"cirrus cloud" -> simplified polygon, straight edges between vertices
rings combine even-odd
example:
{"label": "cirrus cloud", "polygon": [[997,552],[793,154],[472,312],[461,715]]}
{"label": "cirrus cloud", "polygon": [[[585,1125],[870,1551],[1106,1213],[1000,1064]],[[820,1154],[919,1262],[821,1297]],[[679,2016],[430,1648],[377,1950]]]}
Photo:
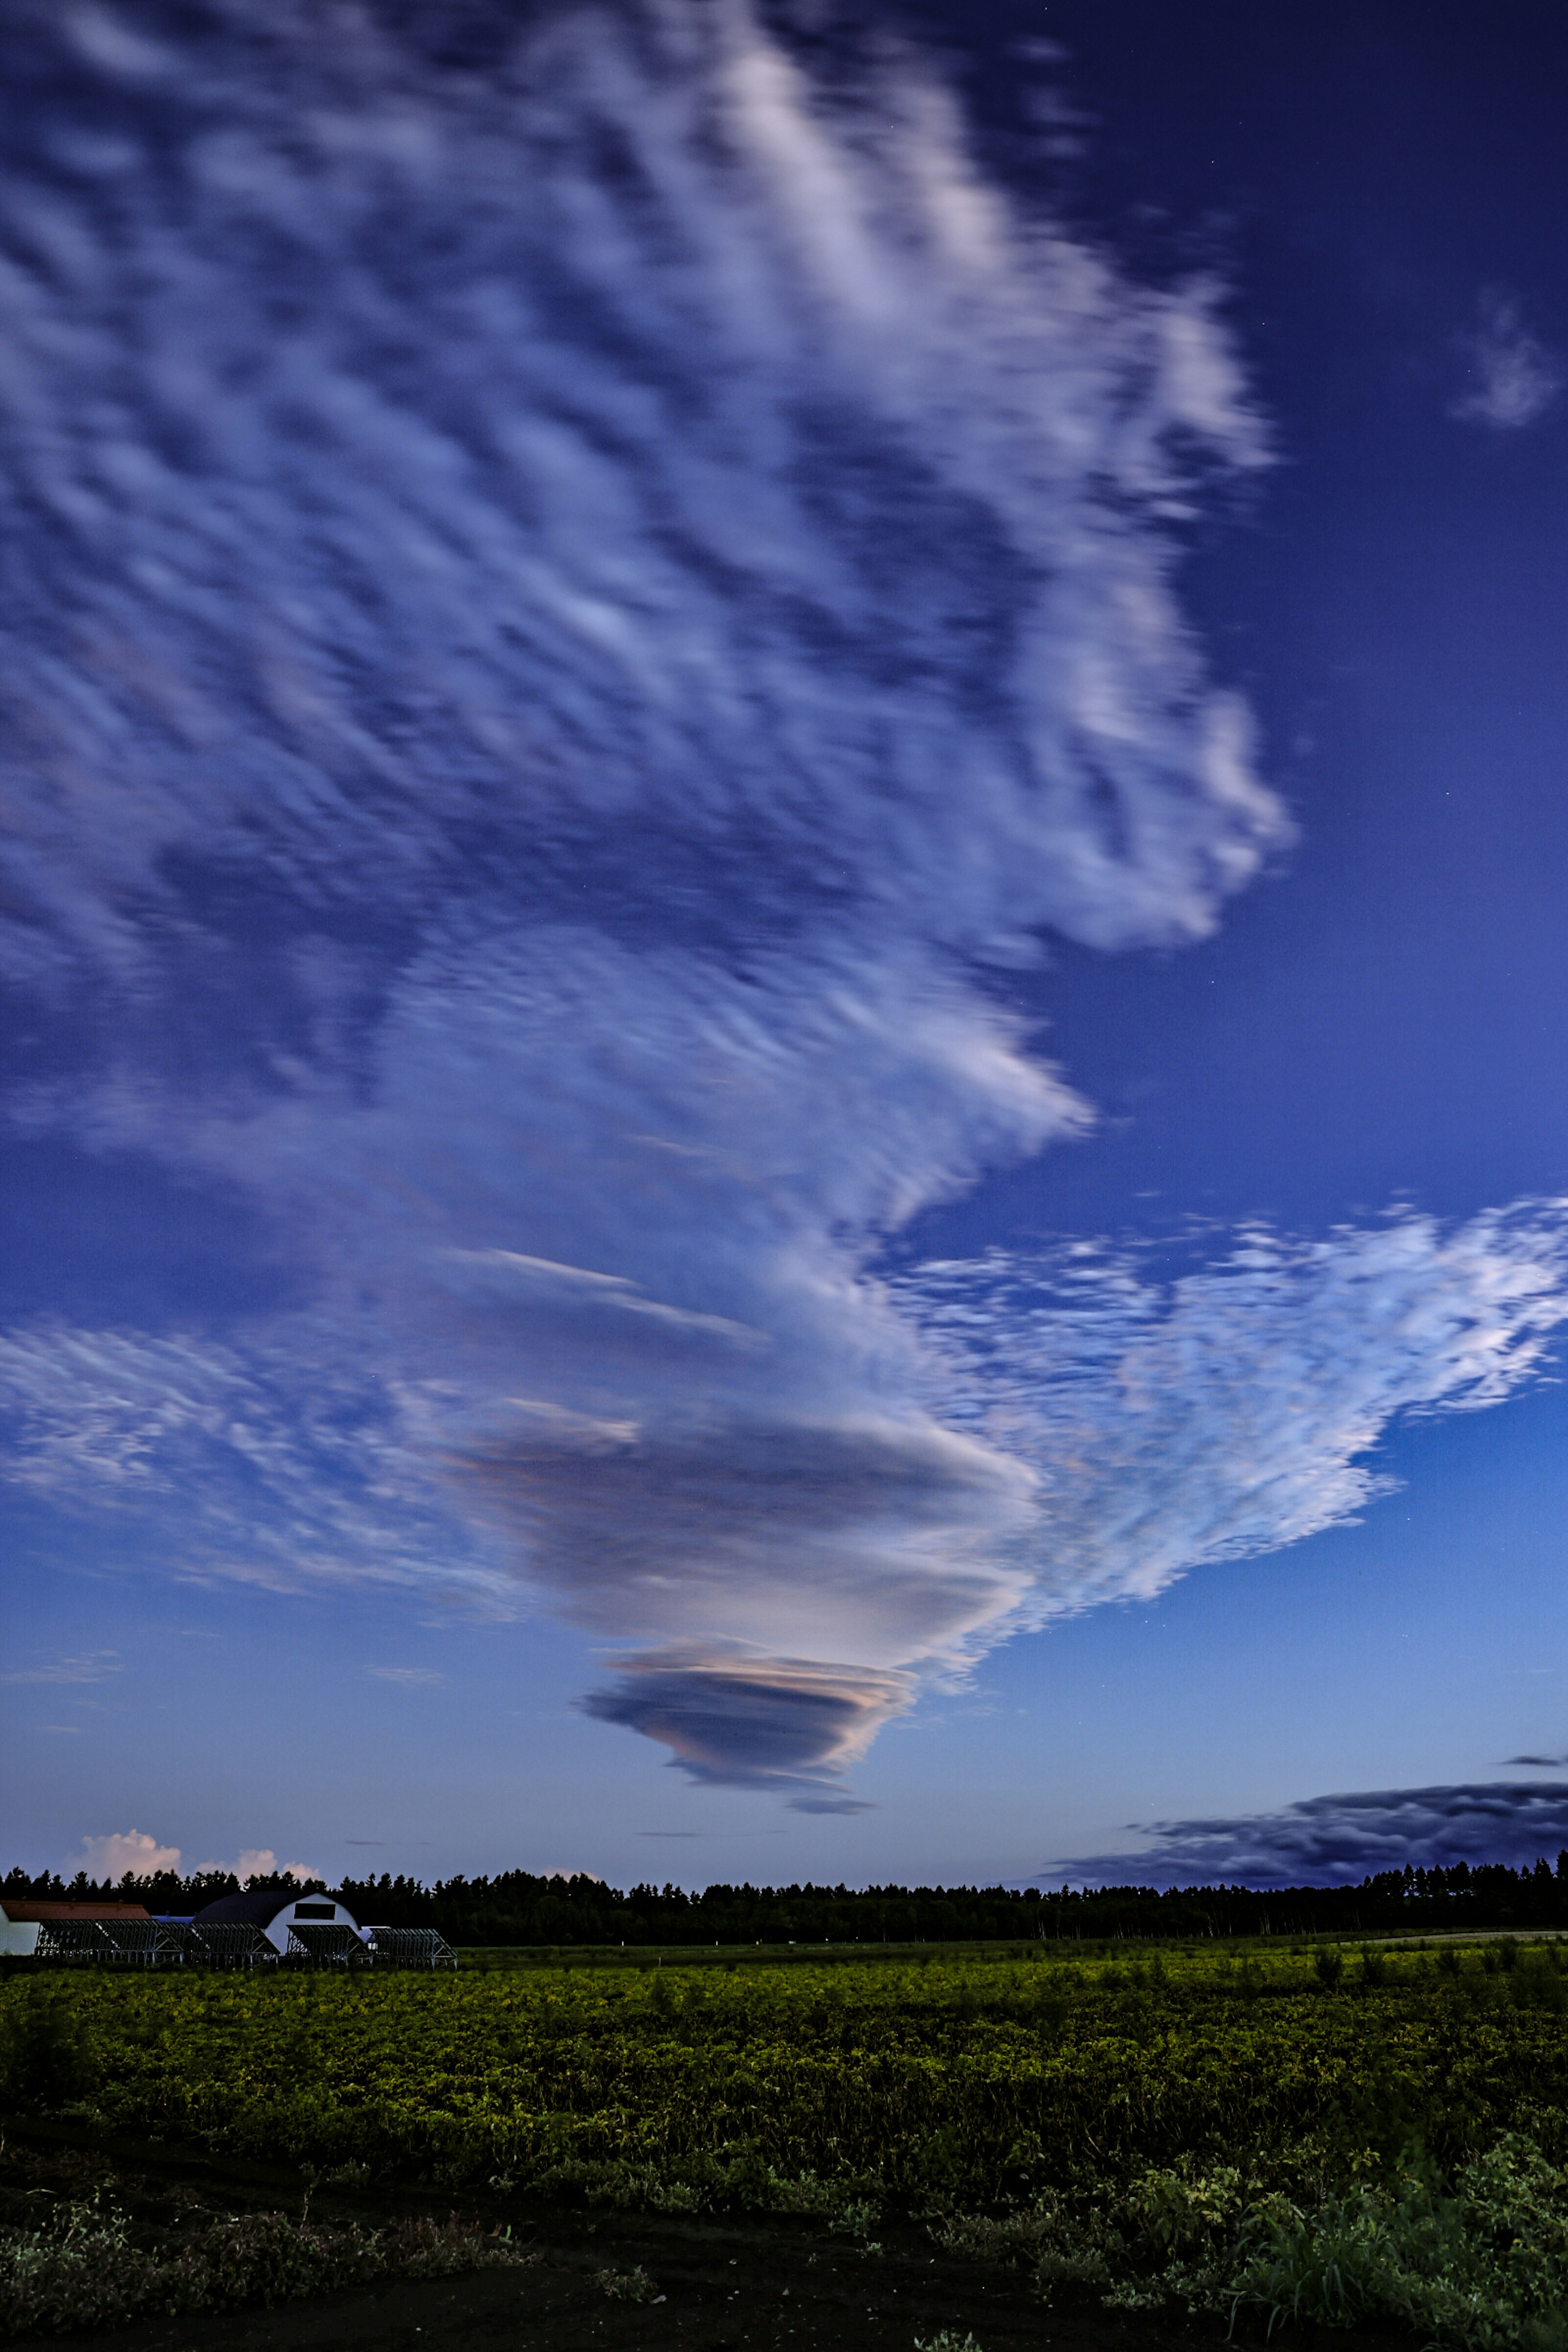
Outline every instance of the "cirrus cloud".
{"label": "cirrus cloud", "polygon": [[[773,1784],[811,1802],[921,1684],[1021,1622],[1331,1523],[1372,1491],[1363,1456],[1395,1413],[1500,1395],[1533,1367],[1561,1286],[1553,1212],[1443,1239],[1419,1222],[1243,1263],[1163,1298],[1110,1259],[1056,1322],[999,1262],[883,1280],[888,1241],[987,1170],[1079,1133],[1091,1114],[994,991],[1052,932],[1107,950],[1199,939],[1291,837],[1239,698],[1209,677],[1172,588],[1183,525],[1268,455],[1210,281],[1152,288],[986,179],[942,79],[915,56],[810,70],[741,1],[548,11],[477,76],[433,67],[390,12],[216,0],[197,10],[24,7],[0,180],[8,341],[0,360],[0,450],[29,542],[2,601],[6,755],[0,975],[38,1046],[8,1096],[13,1120],[162,1158],[257,1200],[308,1307],[200,1335],[33,1326],[0,1337],[11,1475],[57,1502],[150,1519],[179,1569],[300,1591],[342,1577],[563,1612],[621,1652],[591,1711],[658,1738],[695,1777]],[[1250,1459],[1284,1428],[1292,1381],[1313,1411],[1274,1472]],[[1184,1418],[1163,1389],[1189,1364],[1199,1373]]]}

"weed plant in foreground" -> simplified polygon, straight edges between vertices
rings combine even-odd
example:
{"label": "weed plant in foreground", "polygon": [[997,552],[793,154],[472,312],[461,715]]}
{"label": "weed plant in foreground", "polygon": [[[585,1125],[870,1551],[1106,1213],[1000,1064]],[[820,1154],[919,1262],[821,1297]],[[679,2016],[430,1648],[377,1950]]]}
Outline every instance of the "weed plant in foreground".
{"label": "weed plant in foreground", "polygon": [[1555,1950],[1500,1945],[1458,1954],[1126,1952],[1125,1958],[745,1969],[547,1969],[450,1978],[14,1975],[0,1986],[0,2062],[14,2105],[245,2156],[358,2169],[361,2176],[682,2211],[752,2210],[811,2215],[868,2245],[882,2224],[920,2222],[952,2250],[1030,2262],[1042,2283],[1133,2309],[1168,2304],[1339,2324],[1380,2314],[1467,2347],[1549,2344],[1568,2300],[1568,1994]]}
{"label": "weed plant in foreground", "polygon": [[220,2216],[153,2246],[139,2242],[112,2199],[99,2192],[89,2199],[55,2205],[38,2223],[25,2227],[0,2224],[0,2333],[35,2335],[119,2326],[146,2314],[178,2315],[259,2302],[268,2305],[385,2279],[451,2276],[482,2268],[524,2266],[531,2258],[503,2236],[462,2225],[411,2221],[394,2231],[371,2231],[353,2223],[316,2222],[279,2210]]}

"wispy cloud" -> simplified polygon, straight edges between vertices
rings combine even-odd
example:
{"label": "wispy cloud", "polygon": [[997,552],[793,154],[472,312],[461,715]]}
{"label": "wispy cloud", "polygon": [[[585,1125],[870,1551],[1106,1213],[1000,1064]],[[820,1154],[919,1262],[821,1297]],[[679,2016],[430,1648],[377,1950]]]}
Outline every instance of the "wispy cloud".
{"label": "wispy cloud", "polygon": [[1055,1865],[1037,1883],[1279,1885],[1354,1884],[1374,1872],[1440,1864],[1507,1862],[1514,1866],[1555,1857],[1568,1843],[1568,1789],[1558,1783],[1523,1781],[1449,1785],[1321,1796],[1273,1812],[1235,1819],[1200,1819],[1128,1826],[1145,1842],[1120,1853],[1086,1857]]}
{"label": "wispy cloud", "polygon": [[370,1677],[403,1687],[412,1687],[441,1683],[446,1678],[439,1671],[432,1668],[404,1665],[371,1665],[365,1669]]}
{"label": "wispy cloud", "polygon": [[[289,1593],[345,1579],[448,1591],[480,1608],[507,1611],[511,1586],[478,1532],[463,1527],[443,1492],[428,1439],[429,1401],[374,1362],[374,1332],[334,1336],[307,1317],[242,1333],[233,1343],[44,1325],[0,1335],[0,1424],[6,1437],[5,1477],[65,1507],[178,1525],[171,1564],[185,1575],[217,1576]],[[19,1672],[15,1680],[97,1681],[119,1667],[112,1653],[92,1653]]]}
{"label": "wispy cloud", "polygon": [[1451,404],[1449,414],[1460,421],[1478,424],[1500,432],[1519,431],[1536,422],[1554,402],[1565,378],[1563,361],[1527,327],[1521,305],[1514,297],[1492,288],[1479,297],[1477,328],[1460,340],[1468,380],[1466,390]]}
{"label": "wispy cloud", "polygon": [[1329,1523],[1372,1491],[1363,1455],[1398,1411],[1498,1396],[1529,1370],[1562,1287],[1552,1211],[1444,1239],[1418,1223],[1227,1265],[1166,1296],[1110,1254],[1052,1323],[1040,1300],[1061,1269],[986,1265],[881,1280],[889,1238],[987,1169],[1079,1132],[1090,1115],[994,989],[1052,931],[1106,950],[1199,939],[1290,835],[1239,699],[1211,682],[1172,593],[1177,526],[1268,452],[1209,283],[1150,288],[984,177],[942,80],[916,59],[810,73],[741,5],[551,10],[482,76],[443,75],[369,12],[314,18],[238,0],[186,37],[123,12],[23,6],[34,86],[15,95],[0,188],[8,320],[0,447],[37,528],[26,580],[4,605],[7,785],[0,970],[57,1055],[11,1115],[162,1155],[259,1199],[310,1307],[201,1338],[36,1327],[0,1339],[14,1475],[61,1504],[142,1515],[178,1569],[294,1591],[342,1577],[567,1613],[622,1653],[592,1712],[659,1739],[695,1778],[770,1783],[811,1802],[921,1683],[1019,1622]]}
{"label": "wispy cloud", "polygon": [[1020,1614],[1034,1622],[1104,1599],[1152,1596],[1199,1564],[1268,1552],[1355,1517],[1389,1485],[1369,1456],[1395,1419],[1493,1406],[1540,1371],[1553,1333],[1568,1319],[1568,1201],[1547,1200],[1447,1228],[1415,1213],[1307,1242],[1253,1227],[1220,1260],[1165,1284],[1150,1276],[1135,1252],[1080,1242],[1033,1258],[996,1252],[979,1262],[924,1265],[894,1286],[939,1360],[947,1416],[1036,1470],[1037,1501],[1024,1545],[1031,1573]]}
{"label": "wispy cloud", "polygon": [[122,1662],[113,1649],[101,1650],[70,1654],[58,1654],[0,1675],[0,1685],[96,1685],[122,1671]]}

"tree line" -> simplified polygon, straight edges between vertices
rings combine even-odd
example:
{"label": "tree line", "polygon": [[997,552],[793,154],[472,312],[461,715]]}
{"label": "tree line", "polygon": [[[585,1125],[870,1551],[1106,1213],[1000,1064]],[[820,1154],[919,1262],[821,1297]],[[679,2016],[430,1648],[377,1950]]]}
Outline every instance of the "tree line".
{"label": "tree line", "polygon": [[[643,1884],[622,1892],[589,1875],[542,1876],[521,1871],[426,1884],[401,1874],[342,1881],[334,1892],[362,1924],[437,1928],[452,1945],[628,1946],[882,1943],[1201,1937],[1568,1927],[1568,1848],[1551,1864],[1458,1864],[1373,1873],[1356,1885],[1262,1889],[1226,1885],[1159,1890],[1152,1887],[1014,1888],[713,1885],[700,1892]],[[12,1870],[0,1885],[0,1897],[133,1901],[156,1913],[184,1915],[242,1887],[231,1873],[129,1874],[115,1884]],[[247,1880],[247,1887],[303,1890],[299,1882],[273,1874]]]}

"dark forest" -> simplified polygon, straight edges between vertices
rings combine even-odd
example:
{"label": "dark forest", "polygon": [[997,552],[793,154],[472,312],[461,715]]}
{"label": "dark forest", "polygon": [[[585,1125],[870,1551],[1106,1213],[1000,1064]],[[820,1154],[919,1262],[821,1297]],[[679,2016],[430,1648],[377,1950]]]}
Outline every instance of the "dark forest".
{"label": "dark forest", "polygon": [[[587,1875],[543,1877],[520,1871],[471,1879],[458,1875],[428,1886],[405,1875],[342,1881],[335,1891],[362,1924],[437,1928],[454,1946],[643,1947],[1113,1939],[1453,1932],[1568,1926],[1568,1849],[1551,1865],[1454,1864],[1375,1873],[1355,1885],[1258,1889],[1231,1885],[1162,1890],[1133,1885],[1043,1892],[1031,1888],[710,1885],[700,1893],[643,1883],[624,1893]],[[129,1900],[156,1914],[182,1916],[240,1887],[232,1874],[129,1876],[114,1885],[11,1870],[0,1888],[0,1898]],[[252,1887],[296,1883],[276,1877],[251,1879]]]}

